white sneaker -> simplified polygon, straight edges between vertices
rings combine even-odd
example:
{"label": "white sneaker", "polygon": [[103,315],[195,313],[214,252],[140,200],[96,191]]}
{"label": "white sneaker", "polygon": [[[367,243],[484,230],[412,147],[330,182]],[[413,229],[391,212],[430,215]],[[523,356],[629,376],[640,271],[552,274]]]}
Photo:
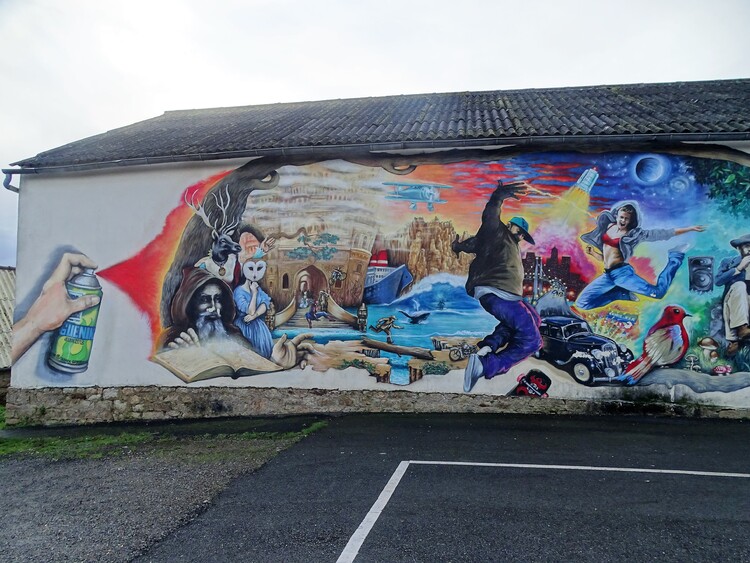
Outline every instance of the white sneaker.
{"label": "white sneaker", "polygon": [[483,367],[477,354],[471,354],[469,358],[464,374],[464,380],[463,389],[466,393],[470,392],[477,382],[482,377],[483,371]]}
{"label": "white sneaker", "polygon": [[689,243],[684,243],[678,245],[674,247],[669,250],[670,254],[672,252],[683,254],[692,247]]}

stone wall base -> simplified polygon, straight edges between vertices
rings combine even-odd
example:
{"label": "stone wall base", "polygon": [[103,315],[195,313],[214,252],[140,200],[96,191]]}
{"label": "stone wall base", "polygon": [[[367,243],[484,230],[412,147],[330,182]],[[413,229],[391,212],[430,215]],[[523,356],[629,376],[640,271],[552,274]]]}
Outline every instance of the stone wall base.
{"label": "stone wall base", "polygon": [[6,403],[6,398],[8,389],[10,385],[10,380],[11,374],[10,370],[6,370],[0,369],[0,406],[4,406]]}
{"label": "stone wall base", "polygon": [[9,426],[21,424],[43,425],[91,424],[105,422],[166,420],[223,417],[271,416],[304,414],[375,413],[393,412],[398,413],[504,413],[527,414],[639,414],[715,418],[750,418],[750,409],[736,409],[692,403],[669,403],[657,399],[643,400],[581,400],[438,393],[418,393],[403,391],[350,391],[284,388],[170,387],[145,386],[141,387],[78,387],[26,389],[10,388],[7,399],[6,422]]}

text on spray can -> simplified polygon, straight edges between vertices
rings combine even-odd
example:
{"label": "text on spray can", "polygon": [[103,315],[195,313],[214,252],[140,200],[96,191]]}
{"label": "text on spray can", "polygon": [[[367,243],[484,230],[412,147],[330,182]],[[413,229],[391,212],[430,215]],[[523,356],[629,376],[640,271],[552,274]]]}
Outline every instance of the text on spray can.
{"label": "text on spray can", "polygon": [[[73,314],[57,329],[52,338],[48,359],[48,365],[55,370],[64,373],[78,373],[86,370],[90,359],[96,325],[100,307],[100,302],[97,305]],[[102,290],[93,268],[88,268],[65,283],[70,298],[77,299],[92,295],[98,296],[101,302]]]}

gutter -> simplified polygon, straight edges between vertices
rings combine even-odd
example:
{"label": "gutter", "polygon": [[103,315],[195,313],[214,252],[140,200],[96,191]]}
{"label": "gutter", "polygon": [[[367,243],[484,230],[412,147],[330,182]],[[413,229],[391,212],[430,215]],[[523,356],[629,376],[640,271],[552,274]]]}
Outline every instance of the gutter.
{"label": "gutter", "polygon": [[19,193],[19,188],[10,184],[12,180],[13,173],[17,173],[17,171],[9,170],[4,169],[3,172],[5,172],[5,177],[3,182],[3,186],[7,189],[17,194]]}
{"label": "gutter", "polygon": [[259,157],[301,157],[321,155],[384,152],[423,149],[460,149],[498,146],[565,145],[570,146],[590,144],[643,143],[713,142],[750,141],[750,133],[721,133],[693,134],[684,133],[680,134],[633,134],[572,136],[572,135],[509,137],[482,139],[454,139],[358,144],[303,146],[256,149],[210,153],[200,153],[131,158],[88,163],[7,169],[2,169],[6,176],[3,186],[17,193],[17,188],[9,185],[12,174],[36,174],[93,170],[129,166],[216,160]]}

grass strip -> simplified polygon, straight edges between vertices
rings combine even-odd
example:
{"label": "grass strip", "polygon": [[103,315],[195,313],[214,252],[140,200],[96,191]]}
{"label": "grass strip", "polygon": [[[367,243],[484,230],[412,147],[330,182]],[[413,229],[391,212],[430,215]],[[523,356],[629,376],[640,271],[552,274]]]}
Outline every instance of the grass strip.
{"label": "grass strip", "polygon": [[[272,440],[297,441],[327,426],[326,421],[318,421],[295,432],[255,432],[208,434],[200,436],[185,437],[154,432],[123,432],[119,434],[91,434],[75,437],[56,436],[52,437],[22,437],[0,438],[0,456],[17,455],[27,455],[48,457],[54,459],[96,459],[131,454],[140,448],[147,446],[167,449],[189,440],[202,440],[207,442],[224,440],[235,441],[262,440]],[[4,427],[5,408],[0,409],[0,429]]]}
{"label": "grass strip", "polygon": [[0,455],[27,454],[37,455],[60,459],[96,459],[110,455],[121,455],[136,447],[155,440],[156,436],[152,433],[145,432],[131,433],[124,432],[118,435],[93,435],[81,437],[46,437],[24,438],[0,438]]}

